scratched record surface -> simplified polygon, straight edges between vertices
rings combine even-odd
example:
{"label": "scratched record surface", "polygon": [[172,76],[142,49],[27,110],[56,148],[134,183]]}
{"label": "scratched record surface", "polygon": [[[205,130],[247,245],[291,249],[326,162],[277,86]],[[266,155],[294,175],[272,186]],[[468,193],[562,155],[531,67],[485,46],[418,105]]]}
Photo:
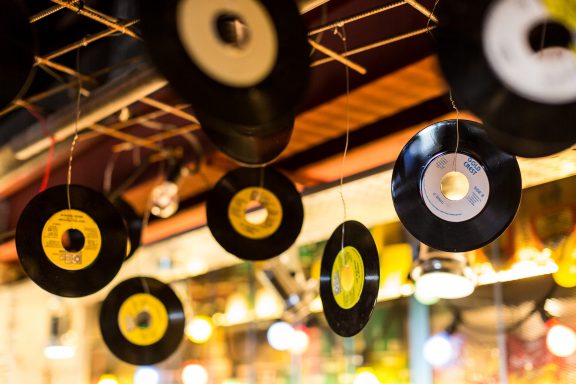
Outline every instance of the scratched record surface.
{"label": "scratched record surface", "polygon": [[394,166],[392,177],[392,197],[395,209],[404,227],[421,242],[435,249],[450,252],[463,252],[477,249],[493,241],[509,226],[517,211],[521,196],[521,176],[517,160],[491,143],[481,124],[461,119],[458,124],[459,135],[458,152],[454,157],[457,136],[456,119],[436,123],[420,131],[405,145]]}
{"label": "scratched record surface", "polygon": [[[244,260],[265,260],[278,255],[285,251],[292,245],[299,235],[303,221],[303,207],[300,195],[292,182],[280,172],[267,167],[265,168],[240,168],[227,173],[215,186],[209,193],[206,204],[207,224],[213,236],[222,247],[232,254]],[[246,212],[253,206],[258,206],[257,202],[263,208],[247,217]]]}
{"label": "scratched record surface", "polygon": [[118,198],[113,201],[114,205],[124,219],[128,237],[126,260],[132,257],[140,245],[141,239],[143,221],[141,217],[137,214],[132,206],[128,202],[121,198]]}
{"label": "scratched record surface", "polygon": [[369,230],[362,224],[356,221],[346,221],[335,229],[326,245],[321,263],[320,286],[320,294],[326,319],[332,330],[341,336],[346,337],[355,335],[363,329],[370,319],[378,294],[380,278],[380,269],[378,252],[373,238]]}
{"label": "scratched record surface", "polygon": [[288,114],[270,122],[256,125],[251,125],[225,122],[217,118],[206,115],[202,113],[197,114],[203,130],[215,146],[222,152],[234,160],[241,164],[252,165],[260,165],[270,163],[279,156],[289,143],[293,128],[294,122],[294,114],[289,112]]}
{"label": "scratched record surface", "polygon": [[68,297],[79,297],[91,294],[99,290],[109,283],[117,274],[126,256],[127,238],[126,231],[122,217],[105,196],[89,188],[77,185],[70,185],[69,193],[71,210],[69,209],[66,185],[60,185],[46,190],[36,195],[25,207],[18,220],[15,237],[17,253],[22,267],[32,281],[45,290],[59,296]]}
{"label": "scratched record surface", "polygon": [[576,47],[576,3],[572,1],[534,0],[479,0],[473,1],[445,0],[438,4],[439,26],[435,32],[441,68],[459,107],[469,109],[482,119],[491,139],[503,149],[512,154],[525,157],[538,157],[552,154],[572,146],[576,140]]}
{"label": "scratched record surface", "polygon": [[293,0],[167,0],[163,1],[141,1],[142,27],[150,56],[158,68],[170,82],[173,88],[191,102],[196,112],[201,111],[227,122],[254,125],[270,122],[292,111],[307,89],[309,74],[309,49],[306,30],[303,21]]}
{"label": "scratched record surface", "polygon": [[179,346],[183,338],[185,317],[182,303],[172,289],[167,285],[153,278],[140,276],[125,280],[112,289],[102,304],[100,311],[100,328],[103,339],[110,351],[121,360],[134,365],[149,365],[158,363],[169,357]]}
{"label": "scratched record surface", "polygon": [[26,90],[32,77],[32,72],[34,60],[35,40],[32,28],[25,8],[23,2],[14,0],[6,0],[2,2],[2,12],[0,12],[0,52],[3,52],[0,56],[0,108],[3,108],[22,95]]}

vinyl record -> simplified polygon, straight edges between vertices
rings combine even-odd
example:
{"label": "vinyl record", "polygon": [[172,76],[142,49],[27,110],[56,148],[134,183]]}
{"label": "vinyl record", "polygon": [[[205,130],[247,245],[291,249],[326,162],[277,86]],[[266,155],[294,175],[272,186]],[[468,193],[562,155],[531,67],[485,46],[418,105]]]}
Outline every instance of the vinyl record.
{"label": "vinyl record", "polygon": [[576,5],[569,1],[529,0],[479,0],[473,1],[447,0],[439,3],[438,10],[439,26],[435,32],[441,68],[459,107],[469,109],[482,119],[492,140],[503,149],[514,155],[529,157],[538,157],[552,154],[572,146],[576,141],[576,55],[576,20],[571,20],[569,14],[574,15]]}
{"label": "vinyl record", "polygon": [[[458,135],[456,128],[456,119],[436,123],[420,131],[405,145],[394,166],[392,178],[392,197],[395,209],[403,225],[415,237],[432,248],[448,252],[464,252],[480,248],[497,238],[509,225],[515,216],[520,202],[522,185],[519,167],[514,157],[500,150],[490,142],[481,124],[461,119],[458,123]],[[455,160],[454,153],[459,135],[458,152]],[[454,181],[457,189],[449,184]]]}
{"label": "vinyl record", "polygon": [[35,40],[32,28],[22,2],[14,0],[6,0],[2,2],[2,11],[0,14],[0,52],[2,52],[0,59],[0,108],[4,108],[14,100],[20,97],[26,90],[31,80],[34,61]]}
{"label": "vinyl record", "polygon": [[293,0],[210,0],[166,0],[162,1],[141,1],[142,27],[150,56],[158,68],[180,94],[192,103],[194,109],[228,122],[255,126],[276,120],[292,111],[307,89],[309,74],[309,49],[306,30],[303,21]]}
{"label": "vinyl record", "polygon": [[294,115],[291,113],[273,121],[255,126],[243,124],[228,123],[217,118],[208,116],[201,113],[196,113],[202,128],[208,137],[217,148],[226,155],[240,164],[245,165],[261,165],[270,163],[278,157],[289,143],[293,128],[294,122]]}
{"label": "vinyl record", "polygon": [[17,253],[22,267],[32,281],[48,292],[65,297],[79,297],[91,294],[101,289],[115,277],[121,266],[126,255],[127,240],[126,231],[122,217],[105,196],[91,189],[77,185],[70,185],[69,192],[71,211],[68,202],[68,189],[66,185],[60,185],[46,190],[36,195],[25,207],[18,220],[15,237]]}
{"label": "vinyl record", "polygon": [[378,294],[380,279],[380,269],[378,251],[370,231],[362,224],[356,221],[346,221],[336,228],[327,243],[324,252],[321,265],[320,282],[320,294],[326,319],[331,329],[339,335],[345,337],[354,336],[363,329],[370,319]]}
{"label": "vinyl record", "polygon": [[121,215],[123,217],[127,231],[128,239],[126,260],[132,257],[140,245],[141,239],[143,222],[142,218],[137,214],[132,206],[122,198],[117,198],[112,202]]}
{"label": "vinyl record", "polygon": [[103,339],[110,351],[121,360],[134,365],[149,365],[158,363],[169,357],[179,346],[183,338],[185,322],[185,317],[182,303],[171,288],[167,285],[153,278],[147,277],[134,277],[119,283],[108,295],[102,304],[100,312],[100,328]]}
{"label": "vinyl record", "polygon": [[[265,260],[278,255],[285,251],[294,243],[300,232],[303,221],[303,207],[300,195],[292,182],[281,173],[270,168],[239,168],[228,173],[221,179],[209,193],[206,203],[207,224],[216,241],[225,249],[232,254],[242,259],[249,260]],[[264,221],[250,220],[246,215],[246,210],[258,201],[264,209],[254,213],[262,213],[266,215]]]}

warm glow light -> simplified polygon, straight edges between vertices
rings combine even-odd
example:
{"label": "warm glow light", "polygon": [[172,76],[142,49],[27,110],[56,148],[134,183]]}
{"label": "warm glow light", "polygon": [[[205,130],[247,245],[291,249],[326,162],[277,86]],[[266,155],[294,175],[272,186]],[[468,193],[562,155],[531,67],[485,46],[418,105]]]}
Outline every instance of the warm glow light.
{"label": "warm glow light", "polygon": [[185,333],[188,339],[193,342],[199,344],[204,343],[209,340],[213,333],[213,326],[212,321],[209,317],[205,316],[196,316],[185,326]]}
{"label": "warm glow light", "polygon": [[156,368],[150,367],[138,367],[135,372],[134,377],[134,384],[159,384],[160,380],[159,373]]}
{"label": "warm glow light", "polygon": [[56,360],[69,359],[73,358],[75,355],[75,348],[71,346],[67,345],[50,345],[44,348],[44,356],[48,359]]}
{"label": "warm glow light", "polygon": [[454,347],[450,336],[445,332],[442,332],[429,338],[424,345],[423,352],[424,357],[427,362],[434,367],[442,367],[452,362],[455,356]]}
{"label": "warm glow light", "polygon": [[354,379],[353,384],[380,384],[380,382],[374,373],[370,371],[362,371],[357,374]]}
{"label": "warm glow light", "polygon": [[439,298],[430,294],[430,292],[420,289],[421,290],[416,290],[414,294],[414,298],[420,303],[426,305],[433,305],[439,302]]}
{"label": "warm glow light", "polygon": [[209,379],[207,370],[201,365],[197,364],[189,364],[184,367],[182,374],[182,378],[183,384],[207,384]]}
{"label": "warm glow light", "polygon": [[556,356],[561,357],[566,357],[570,356],[576,352],[576,334],[572,328],[559,324],[555,324],[548,331],[546,339],[546,345],[550,352]]}
{"label": "warm glow light", "polygon": [[268,341],[271,346],[275,349],[281,351],[288,350],[292,346],[294,334],[295,332],[293,327],[289,324],[285,322],[276,322],[268,329],[267,336]]}
{"label": "warm glow light", "polygon": [[240,323],[247,320],[248,316],[248,304],[245,296],[239,293],[237,293],[230,296],[227,303],[226,310],[226,319],[229,324],[235,324]]}
{"label": "warm glow light", "polygon": [[119,384],[118,380],[115,375],[107,374],[105,374],[101,376],[98,382],[98,384]]}
{"label": "warm glow light", "polygon": [[302,329],[298,329],[294,331],[292,340],[292,344],[290,347],[290,351],[295,354],[299,355],[305,353],[309,346],[310,340],[308,334]]}
{"label": "warm glow light", "polygon": [[152,203],[151,212],[155,216],[163,218],[167,218],[173,215],[177,211],[179,203],[178,186],[172,182],[166,181],[154,188],[151,193],[151,199]]}
{"label": "warm glow light", "polygon": [[258,292],[256,296],[256,300],[255,309],[257,316],[264,319],[277,317],[281,314],[282,310],[281,306],[278,299],[273,292],[265,289]]}
{"label": "warm glow light", "polygon": [[415,284],[415,288],[418,295],[424,294],[429,297],[435,297],[445,299],[453,299],[466,297],[473,293],[476,285],[475,281],[473,281],[463,276],[447,272],[430,272],[419,277]]}

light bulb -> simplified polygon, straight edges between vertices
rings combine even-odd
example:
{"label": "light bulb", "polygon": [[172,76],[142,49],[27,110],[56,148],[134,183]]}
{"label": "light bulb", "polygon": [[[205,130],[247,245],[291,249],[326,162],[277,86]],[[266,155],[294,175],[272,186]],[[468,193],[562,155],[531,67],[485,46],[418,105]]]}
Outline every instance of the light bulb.
{"label": "light bulb", "polygon": [[179,203],[178,186],[174,182],[164,181],[163,183],[154,187],[151,193],[151,200],[152,202],[151,213],[156,216],[162,218],[167,218],[173,215],[177,211]]}
{"label": "light bulb", "polygon": [[435,296],[431,295],[431,293],[423,288],[426,288],[425,283],[424,286],[420,285],[418,290],[415,286],[414,298],[420,303],[424,305],[433,305],[439,302],[439,298]]}
{"label": "light bulb", "polygon": [[248,303],[246,297],[240,293],[236,293],[231,295],[228,299],[226,307],[226,319],[229,324],[235,324],[240,323],[248,319]]}
{"label": "light bulb", "polygon": [[370,371],[362,371],[357,374],[354,379],[353,384],[380,384],[380,382],[374,373]]}
{"label": "light bulb", "polygon": [[281,351],[288,350],[292,346],[294,333],[294,328],[289,324],[285,322],[275,322],[269,329],[267,333],[267,338],[270,345],[275,349]]}
{"label": "light bulb", "polygon": [[49,345],[44,348],[44,356],[48,359],[55,360],[72,359],[75,355],[75,348],[71,346],[67,345]]}
{"label": "light bulb", "polygon": [[119,384],[118,380],[115,375],[109,374],[105,374],[101,376],[98,382],[98,384]]}
{"label": "light bulb", "polygon": [[185,333],[189,340],[195,343],[199,344],[204,343],[209,340],[212,335],[213,331],[213,326],[212,321],[209,317],[203,316],[195,316],[186,326]]}
{"label": "light bulb", "polygon": [[566,357],[570,356],[576,352],[576,333],[569,327],[559,324],[554,324],[548,331],[546,338],[546,343],[547,347],[552,354],[559,357]]}
{"label": "light bulb", "polygon": [[310,344],[310,340],[308,334],[302,329],[296,329],[293,334],[292,340],[292,344],[290,347],[290,351],[295,354],[300,355],[306,352]]}
{"label": "light bulb", "polygon": [[182,378],[183,384],[207,384],[209,379],[207,370],[201,365],[197,364],[189,364],[184,367],[182,374]]}
{"label": "light bulb", "polygon": [[441,332],[429,338],[424,344],[423,353],[425,360],[434,367],[442,367],[447,365],[452,362],[455,356],[454,347],[450,336],[445,332]]}
{"label": "light bulb", "polygon": [[136,369],[134,376],[134,384],[159,384],[160,380],[159,374],[158,370],[153,367],[149,367],[143,366],[145,367],[140,367]]}
{"label": "light bulb", "polygon": [[277,317],[282,314],[282,309],[281,304],[275,294],[266,289],[258,292],[256,298],[255,310],[258,317],[264,319]]}

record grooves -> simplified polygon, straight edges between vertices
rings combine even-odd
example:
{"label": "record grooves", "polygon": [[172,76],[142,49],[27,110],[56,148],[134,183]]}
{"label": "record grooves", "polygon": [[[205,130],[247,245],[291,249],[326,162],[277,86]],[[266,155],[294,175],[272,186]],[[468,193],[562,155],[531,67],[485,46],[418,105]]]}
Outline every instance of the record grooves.
{"label": "record grooves", "polygon": [[378,294],[380,278],[380,268],[378,252],[370,231],[362,224],[356,221],[346,221],[335,229],[326,245],[321,263],[320,282],[320,294],[326,319],[331,329],[339,335],[345,337],[354,336],[363,329],[370,319]]}

